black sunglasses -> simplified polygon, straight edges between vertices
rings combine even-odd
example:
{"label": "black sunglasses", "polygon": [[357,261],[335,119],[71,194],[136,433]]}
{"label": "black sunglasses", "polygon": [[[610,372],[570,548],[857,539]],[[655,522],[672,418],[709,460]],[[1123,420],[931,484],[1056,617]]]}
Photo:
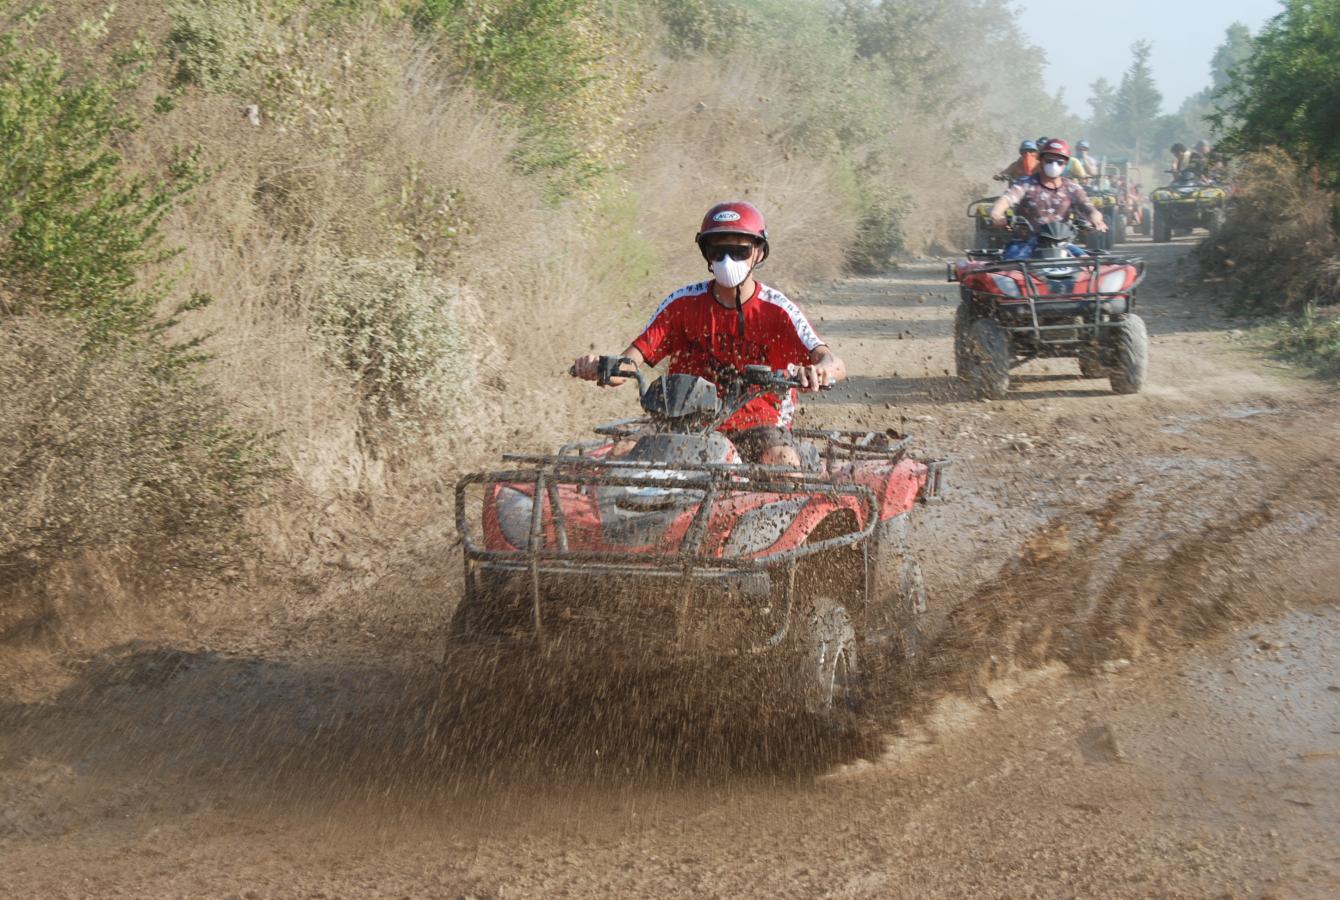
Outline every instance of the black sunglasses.
{"label": "black sunglasses", "polygon": [[728,254],[733,260],[742,261],[750,258],[756,248],[755,244],[739,245],[717,244],[719,245],[705,245],[702,249],[703,255],[712,262],[722,261]]}

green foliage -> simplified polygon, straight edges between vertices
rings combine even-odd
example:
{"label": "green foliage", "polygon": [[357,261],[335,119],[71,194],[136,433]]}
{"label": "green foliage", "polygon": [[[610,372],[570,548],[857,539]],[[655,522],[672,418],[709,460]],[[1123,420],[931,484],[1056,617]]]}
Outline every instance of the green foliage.
{"label": "green foliage", "polygon": [[206,177],[195,153],[176,154],[159,175],[129,175],[117,149],[129,143],[138,123],[123,112],[138,83],[135,57],[108,75],[72,75],[53,52],[23,45],[27,30],[20,26],[0,37],[0,328],[0,396],[5,396],[5,414],[0,417],[0,584],[36,575],[82,551],[110,548],[147,549],[177,565],[200,560],[220,535],[233,533],[269,473],[262,441],[231,426],[219,398],[192,377],[200,358],[198,341],[171,343],[165,334],[180,316],[209,302],[196,293],[165,318],[159,313],[173,286],[164,266],[178,252],[165,244],[160,226],[173,205]]}
{"label": "green foliage", "polygon": [[1149,63],[1152,47],[1149,41],[1139,41],[1131,46],[1132,62],[1115,88],[1105,79],[1100,78],[1093,84],[1090,102],[1093,113],[1090,124],[1091,139],[1110,156],[1127,156],[1140,163],[1158,155],[1156,140],[1162,136],[1161,95],[1156,86]]}
{"label": "green foliage", "polygon": [[586,189],[624,162],[634,139],[628,115],[645,94],[645,74],[629,51],[629,36],[612,26],[595,0],[423,0],[416,18],[420,27],[446,39],[467,76],[515,109],[527,136],[520,161],[526,171],[543,173],[552,179],[558,194]]}
{"label": "green foliage", "polygon": [[435,278],[417,270],[411,262],[395,259],[335,259],[322,261],[318,269],[322,277],[313,325],[335,362],[352,374],[368,413],[377,420],[439,420],[454,413],[473,383],[471,346],[456,313],[457,291]]}
{"label": "green foliage", "polygon": [[115,148],[136,126],[119,108],[134,84],[128,77],[76,80],[68,77],[58,57],[48,51],[19,48],[14,31],[0,38],[0,142],[6,162],[0,170],[0,292],[13,313],[40,310],[72,317],[84,324],[89,340],[104,341],[141,333],[151,325],[155,309],[168,290],[168,282],[150,273],[175,254],[161,241],[160,224],[172,205],[205,178],[195,153],[179,154],[158,178],[127,176]]}
{"label": "green foliage", "polygon": [[742,5],[726,0],[650,0],[650,4],[666,28],[671,52],[680,55],[700,53],[722,54],[737,46],[741,35],[745,34],[751,23],[751,17]]}
{"label": "green foliage", "polygon": [[1316,371],[1321,376],[1333,379],[1340,379],[1340,316],[1318,316],[1309,311],[1298,323],[1286,327],[1283,333],[1272,345],[1272,350],[1280,357],[1303,364]]}
{"label": "green foliage", "polygon": [[1340,0],[1284,0],[1284,11],[1271,20],[1253,42],[1253,54],[1230,71],[1225,96],[1226,116],[1220,120],[1229,127],[1226,144],[1238,151],[1278,145],[1319,167],[1322,177],[1334,188],[1340,188]]}

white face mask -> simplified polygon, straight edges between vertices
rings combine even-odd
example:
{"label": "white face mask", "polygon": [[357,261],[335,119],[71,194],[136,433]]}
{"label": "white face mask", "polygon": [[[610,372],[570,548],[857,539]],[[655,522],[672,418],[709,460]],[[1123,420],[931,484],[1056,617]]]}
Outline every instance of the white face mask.
{"label": "white face mask", "polygon": [[715,279],[718,283],[727,288],[734,288],[743,283],[749,275],[752,269],[751,260],[734,260],[728,254],[723,259],[713,262],[711,266]]}
{"label": "white face mask", "polygon": [[1048,177],[1055,178],[1061,176],[1065,168],[1065,163],[1061,161],[1053,161],[1046,161],[1043,166],[1043,172]]}

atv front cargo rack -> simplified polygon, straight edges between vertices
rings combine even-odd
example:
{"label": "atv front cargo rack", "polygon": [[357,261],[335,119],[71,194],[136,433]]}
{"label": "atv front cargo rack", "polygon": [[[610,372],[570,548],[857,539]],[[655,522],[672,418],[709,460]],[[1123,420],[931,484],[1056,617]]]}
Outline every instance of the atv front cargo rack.
{"label": "atv front cargo rack", "polygon": [[[1118,321],[1104,321],[1103,316],[1124,314],[1134,309],[1134,292],[1145,276],[1146,262],[1141,257],[1118,257],[1104,254],[1051,260],[1022,259],[1018,260],[1000,260],[972,270],[971,275],[1020,272],[1021,296],[993,298],[998,308],[1020,308],[1027,303],[1028,316],[1022,324],[1001,321],[1001,325],[1009,332],[1029,334],[1038,346],[1075,344],[1074,335],[1079,328],[1096,335],[1105,328],[1122,327]],[[1034,277],[1053,283],[1060,280],[1049,276],[1049,271],[1089,269],[1089,290],[1038,294]],[[1100,291],[1101,268],[1106,265],[1131,265],[1138,272],[1132,283],[1115,291]],[[1072,314],[1083,319],[1078,323],[1042,324],[1038,314],[1039,303],[1049,314]],[[969,251],[969,259],[998,260],[999,251]],[[955,263],[946,263],[947,281],[959,282]],[[1059,332],[1069,333],[1071,337],[1050,341],[1046,335]],[[1122,310],[1116,310],[1112,302],[1118,299],[1125,300]]]}
{"label": "atv front cargo rack", "polygon": [[[682,596],[688,597],[687,588],[695,581],[742,584],[750,582],[770,584],[769,571],[783,570],[784,604],[782,628],[764,643],[774,647],[784,636],[789,625],[798,563],[806,557],[858,544],[869,568],[869,538],[879,523],[879,504],[873,491],[864,485],[782,477],[796,473],[792,467],[739,464],[656,464],[657,471],[673,470],[697,477],[674,486],[703,494],[677,552],[647,554],[630,551],[572,549],[559,496],[559,485],[666,488],[667,480],[647,471],[646,462],[592,458],[564,452],[556,455],[505,455],[507,461],[528,464],[530,468],[469,474],[459,480],[456,490],[456,519],[465,558],[467,597],[475,594],[477,566],[528,574],[535,636],[543,638],[541,578],[546,577],[619,576],[677,581]],[[853,530],[776,553],[751,558],[707,555],[701,549],[717,499],[743,491],[792,496],[851,496],[864,507],[864,523]],[[533,489],[527,548],[493,550],[481,545],[470,529],[467,491],[473,485],[530,485]],[[545,526],[552,525],[552,546]]]}

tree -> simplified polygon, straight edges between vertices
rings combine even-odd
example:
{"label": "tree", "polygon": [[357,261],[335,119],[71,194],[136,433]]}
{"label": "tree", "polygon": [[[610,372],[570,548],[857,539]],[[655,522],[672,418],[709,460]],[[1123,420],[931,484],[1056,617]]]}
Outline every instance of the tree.
{"label": "tree", "polygon": [[1224,112],[1215,119],[1227,127],[1227,147],[1240,151],[1280,145],[1318,168],[1329,184],[1340,188],[1340,0],[1285,0],[1285,10],[1267,23],[1252,45],[1253,53],[1245,60],[1229,67],[1223,97]]}
{"label": "tree", "polygon": [[1119,146],[1138,162],[1151,152],[1163,98],[1156,86],[1149,63],[1153,45],[1148,41],[1137,41],[1131,48],[1133,59],[1113,97],[1112,127],[1118,137]]}

